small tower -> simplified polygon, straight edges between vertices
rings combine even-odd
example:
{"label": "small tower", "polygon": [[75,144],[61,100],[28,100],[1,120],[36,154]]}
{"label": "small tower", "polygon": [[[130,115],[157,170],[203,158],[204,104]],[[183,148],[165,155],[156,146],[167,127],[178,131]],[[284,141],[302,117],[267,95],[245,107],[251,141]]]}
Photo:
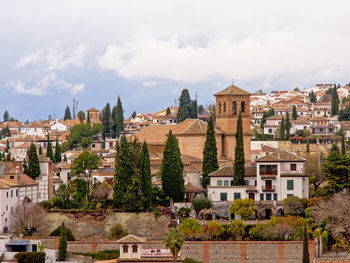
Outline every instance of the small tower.
{"label": "small tower", "polygon": [[142,238],[133,235],[129,235],[117,240],[117,242],[120,246],[120,259],[141,259],[142,247],[142,245],[146,240]]}
{"label": "small tower", "polygon": [[87,111],[87,115],[88,113],[90,117],[90,122],[91,124],[100,123],[99,116],[99,110],[95,108],[91,108]]}
{"label": "small tower", "polygon": [[251,133],[250,124],[251,123],[250,116],[250,93],[243,90],[234,85],[231,85],[225,89],[213,95],[216,97],[216,126],[223,132],[222,139],[222,156],[219,156],[219,159],[227,159],[233,162],[236,142],[235,138],[236,128],[239,112],[241,112],[242,116],[243,133],[244,143],[244,153],[246,162],[250,162]]}

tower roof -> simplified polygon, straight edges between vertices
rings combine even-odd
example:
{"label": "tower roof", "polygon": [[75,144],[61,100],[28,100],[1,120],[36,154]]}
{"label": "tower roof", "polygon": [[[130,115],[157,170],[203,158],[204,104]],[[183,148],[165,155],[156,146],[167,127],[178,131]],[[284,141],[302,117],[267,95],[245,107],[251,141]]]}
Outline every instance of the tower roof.
{"label": "tower roof", "polygon": [[238,87],[234,85],[230,85],[230,86],[223,90],[215,94],[214,95],[214,96],[223,95],[250,95],[250,93],[246,91],[245,91]]}

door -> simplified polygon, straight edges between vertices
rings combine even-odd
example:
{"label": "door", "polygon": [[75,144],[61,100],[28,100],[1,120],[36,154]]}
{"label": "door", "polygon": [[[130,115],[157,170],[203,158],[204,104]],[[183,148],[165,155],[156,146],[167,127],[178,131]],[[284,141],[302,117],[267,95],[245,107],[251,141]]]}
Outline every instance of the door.
{"label": "door", "polygon": [[249,199],[255,200],[255,194],[253,193],[249,193]]}

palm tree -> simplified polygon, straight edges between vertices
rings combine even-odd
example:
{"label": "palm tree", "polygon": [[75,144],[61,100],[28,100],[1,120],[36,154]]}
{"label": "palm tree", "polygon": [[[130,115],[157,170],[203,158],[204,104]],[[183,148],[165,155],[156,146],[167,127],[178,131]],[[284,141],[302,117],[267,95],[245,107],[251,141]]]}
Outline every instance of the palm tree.
{"label": "palm tree", "polygon": [[163,240],[163,241],[167,248],[169,248],[171,253],[173,257],[173,263],[175,263],[177,259],[178,255],[178,254],[180,251],[184,242],[184,241],[180,233],[177,229],[172,228],[172,229],[168,230],[170,231],[164,235]]}

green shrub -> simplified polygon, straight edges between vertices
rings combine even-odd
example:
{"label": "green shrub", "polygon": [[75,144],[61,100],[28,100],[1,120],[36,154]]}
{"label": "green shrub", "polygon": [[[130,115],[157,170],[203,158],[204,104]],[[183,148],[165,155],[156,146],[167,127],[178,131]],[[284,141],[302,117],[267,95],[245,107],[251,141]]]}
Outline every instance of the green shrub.
{"label": "green shrub", "polygon": [[328,251],[328,247],[329,235],[327,230],[324,230],[322,233],[322,242],[323,252],[324,252]]}
{"label": "green shrub", "polygon": [[191,210],[190,208],[181,207],[178,212],[179,214],[182,218],[186,218],[189,217]]}
{"label": "green shrub", "polygon": [[204,197],[200,197],[198,198],[194,198],[192,201],[192,207],[195,211],[198,218],[199,212],[203,209],[208,209],[212,207],[212,203],[211,202],[208,198]]}
{"label": "green shrub", "polygon": [[[66,228],[67,236],[67,241],[74,241],[76,240],[75,237],[72,232],[69,228],[65,227]],[[51,232],[50,236],[60,236],[60,232],[61,226],[57,227],[53,232]]]}
{"label": "green shrub", "polygon": [[186,258],[181,262],[186,263],[204,263],[201,261],[197,261],[193,259],[189,258]]}
{"label": "green shrub", "polygon": [[120,223],[115,223],[110,229],[108,234],[108,238],[111,239],[119,239],[127,235],[128,235],[128,230],[123,227]]}
{"label": "green shrub", "polygon": [[227,230],[227,231],[231,232],[229,233],[236,239],[238,235],[239,236],[243,237],[245,233],[245,227],[242,221],[238,220],[232,220]]}
{"label": "green shrub", "polygon": [[18,261],[18,263],[45,263],[45,258],[46,256],[44,252],[20,252],[16,254],[15,257]]}
{"label": "green shrub", "polygon": [[249,236],[251,240],[265,240],[267,241],[272,240],[272,235],[271,226],[272,225],[268,224],[259,223],[257,224],[249,230]]}
{"label": "green shrub", "polygon": [[52,208],[52,206],[50,202],[51,201],[43,201],[38,204],[44,208],[44,209],[48,210]]}
{"label": "green shrub", "polygon": [[187,240],[193,240],[198,239],[203,235],[204,231],[204,229],[202,225],[195,219],[189,218],[185,218],[182,222],[179,228],[179,230],[184,236]]}
{"label": "green shrub", "polygon": [[90,256],[94,259],[101,260],[106,260],[115,259],[119,258],[120,253],[119,250],[103,250],[95,253],[89,252],[85,253],[73,252],[73,254],[86,256]]}

